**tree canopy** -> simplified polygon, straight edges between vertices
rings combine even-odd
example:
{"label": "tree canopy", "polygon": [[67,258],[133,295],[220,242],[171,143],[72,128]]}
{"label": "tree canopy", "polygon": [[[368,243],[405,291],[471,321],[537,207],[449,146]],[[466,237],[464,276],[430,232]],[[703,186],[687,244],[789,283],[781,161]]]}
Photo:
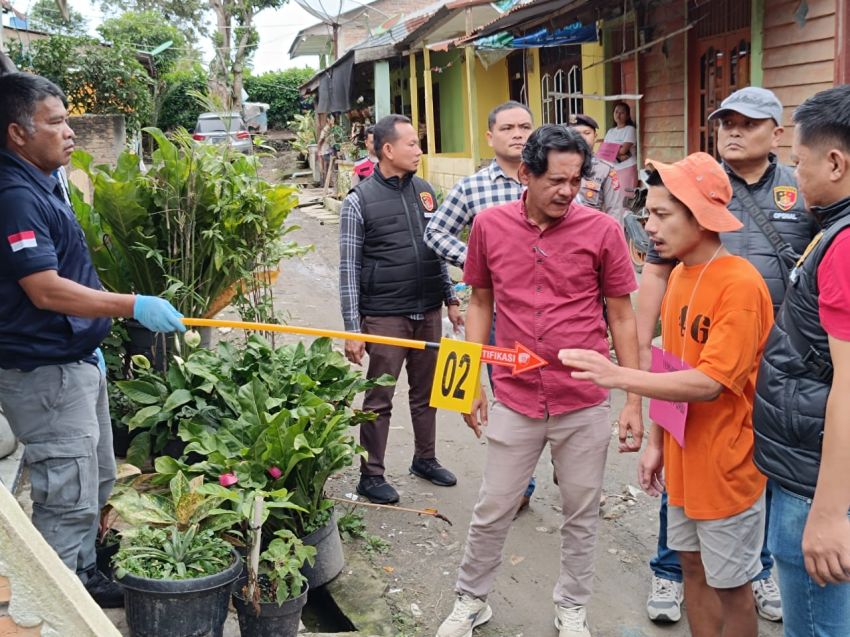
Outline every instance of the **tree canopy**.
{"label": "tree canopy", "polygon": [[72,111],[96,114],[120,114],[126,117],[128,131],[137,131],[142,126],[151,123],[152,111],[151,80],[144,68],[137,60],[133,51],[123,46],[106,46],[91,38],[57,35],[49,38],[33,41],[25,52],[19,42],[10,42],[10,54],[17,67],[44,76],[58,85],[68,98]]}
{"label": "tree canopy", "polygon": [[197,59],[198,53],[190,47],[190,43],[183,31],[172,24],[158,12],[151,10],[139,12],[126,12],[119,16],[107,20],[100,25],[97,30],[106,41],[116,44],[124,45],[132,49],[149,52],[169,41],[173,42],[171,46],[154,57],[154,64],[158,74],[167,73],[175,69],[181,59]]}
{"label": "tree canopy", "polygon": [[137,13],[154,12],[168,23],[175,26],[185,34],[191,42],[196,41],[197,37],[208,33],[205,20],[205,13],[210,9],[207,0],[100,0],[100,7],[107,14],[119,12],[133,12]]}
{"label": "tree canopy", "polygon": [[273,127],[285,127],[289,121],[293,119],[294,115],[301,112],[301,102],[299,87],[312,77],[316,71],[306,66],[302,68],[293,68],[275,72],[268,72],[257,76],[249,75],[245,78],[244,87],[251,101],[268,103],[270,107],[268,114],[268,124]]}
{"label": "tree canopy", "polygon": [[58,8],[55,0],[37,0],[27,12],[27,20],[29,28],[39,31],[43,31],[52,34],[75,35],[85,35],[87,28],[87,20],[81,13],[69,7],[69,20],[65,20]]}

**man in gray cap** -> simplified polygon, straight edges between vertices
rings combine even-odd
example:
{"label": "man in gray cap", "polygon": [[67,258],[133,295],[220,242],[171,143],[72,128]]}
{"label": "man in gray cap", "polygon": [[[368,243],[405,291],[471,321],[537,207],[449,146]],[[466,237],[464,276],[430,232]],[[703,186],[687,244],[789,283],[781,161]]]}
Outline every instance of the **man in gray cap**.
{"label": "man in gray cap", "polygon": [[[622,223],[625,211],[623,202],[624,192],[619,183],[616,171],[612,164],[594,155],[592,159],[592,167],[590,176],[582,179],[581,188],[578,198],[579,202],[587,206],[607,213]],[[572,114],[570,118],[570,127],[578,131],[588,144],[592,153],[597,135],[598,125],[594,118],[584,114]]]}
{"label": "man in gray cap", "polygon": [[[744,224],[740,231],[720,234],[723,244],[732,253],[746,258],[755,266],[767,283],[775,314],[785,295],[789,272],[818,229],[805,209],[792,168],[781,164],[774,153],[782,136],[782,105],[773,92],[759,87],[747,87],[730,94],[708,118],[717,122],[717,149],[733,188],[733,196],[728,208]],[[649,563],[653,573],[652,585],[647,604],[648,617],[655,622],[677,622],[681,617],[682,573],[677,554],[666,546],[667,502],[664,494],[661,501],[658,551]],[[668,278],[676,262],[661,258],[653,248],[649,251],[642,275],[637,302],[637,321],[642,368],[649,369],[651,358],[650,348]],[[778,588],[772,576],[773,558],[765,546],[761,555],[763,570],[752,582],[757,611],[764,619],[782,621],[782,607]],[[769,513],[770,490],[768,486],[767,504]]]}

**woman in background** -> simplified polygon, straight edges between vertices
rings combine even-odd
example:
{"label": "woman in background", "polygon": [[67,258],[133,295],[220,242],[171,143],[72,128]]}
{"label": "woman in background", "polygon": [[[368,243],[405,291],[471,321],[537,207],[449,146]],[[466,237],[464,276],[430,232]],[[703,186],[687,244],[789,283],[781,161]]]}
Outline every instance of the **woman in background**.
{"label": "woman in background", "polygon": [[605,142],[618,143],[619,147],[614,165],[620,182],[626,192],[633,191],[637,183],[636,139],[636,129],[635,124],[631,117],[629,104],[621,101],[615,103],[613,114],[616,126],[608,130],[605,136]]}

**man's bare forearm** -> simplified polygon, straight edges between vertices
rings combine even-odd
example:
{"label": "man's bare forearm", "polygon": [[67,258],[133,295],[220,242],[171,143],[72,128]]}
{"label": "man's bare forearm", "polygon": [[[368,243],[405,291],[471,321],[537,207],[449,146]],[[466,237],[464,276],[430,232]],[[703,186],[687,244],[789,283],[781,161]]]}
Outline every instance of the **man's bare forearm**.
{"label": "man's bare forearm", "polygon": [[[611,331],[614,349],[619,364],[623,367],[639,369],[639,358],[637,332],[635,315],[632,309],[629,296],[607,299],[609,326]],[[629,393],[628,401],[640,404],[641,395]]]}
{"label": "man's bare forearm", "polygon": [[135,296],[130,294],[119,294],[90,288],[60,276],[54,269],[36,273],[23,278],[19,282],[32,303],[40,309],[67,315],[87,318],[110,317],[132,317],[135,303]]}
{"label": "man's bare forearm", "polygon": [[465,327],[466,341],[487,344],[489,340],[493,317],[493,298],[492,289],[478,288],[473,288],[466,316]]}
{"label": "man's bare forearm", "polygon": [[832,389],[827,400],[825,418],[825,426],[820,469],[813,504],[813,508],[829,512],[846,514],[850,506],[850,446],[850,392],[845,390],[850,384],[850,343],[829,337],[830,346],[834,367]]}
{"label": "man's bare forearm", "polygon": [[636,315],[637,333],[640,361],[640,369],[649,370],[651,366],[651,346],[660,314],[662,302],[673,265],[645,263],[643,270],[636,303]]}

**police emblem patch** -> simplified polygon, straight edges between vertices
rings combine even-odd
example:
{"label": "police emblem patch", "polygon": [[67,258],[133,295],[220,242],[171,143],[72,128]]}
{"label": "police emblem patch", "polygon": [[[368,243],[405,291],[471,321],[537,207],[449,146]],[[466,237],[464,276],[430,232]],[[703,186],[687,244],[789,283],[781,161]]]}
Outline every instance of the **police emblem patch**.
{"label": "police emblem patch", "polygon": [[435,208],[435,204],[433,196],[428,192],[420,192],[419,196],[423,206],[427,212],[433,212]]}
{"label": "police emblem patch", "polygon": [[773,188],[774,202],[778,208],[783,211],[788,211],[796,204],[798,195],[797,188],[790,186],[779,186]]}

